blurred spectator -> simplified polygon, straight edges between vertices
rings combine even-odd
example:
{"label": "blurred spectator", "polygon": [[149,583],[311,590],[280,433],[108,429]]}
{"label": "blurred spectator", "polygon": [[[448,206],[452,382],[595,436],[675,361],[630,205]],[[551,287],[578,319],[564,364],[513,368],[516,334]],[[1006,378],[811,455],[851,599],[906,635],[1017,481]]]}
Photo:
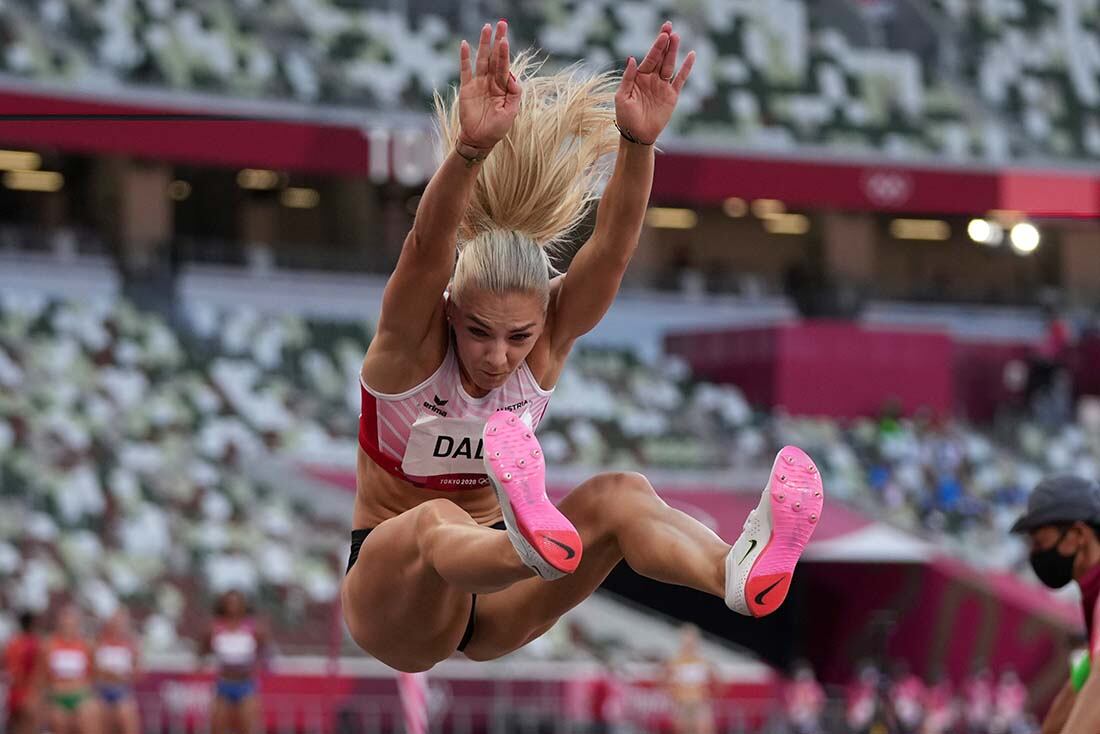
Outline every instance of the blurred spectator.
{"label": "blurred spectator", "polygon": [[1054,307],[1049,306],[1044,309],[1045,333],[1035,348],[1030,360],[1027,393],[1028,404],[1035,419],[1047,426],[1060,426],[1071,418],[1071,403],[1073,391],[1072,374],[1068,368],[1067,353],[1071,339],[1068,323]]}
{"label": "blurred spectator", "polygon": [[897,722],[900,734],[917,734],[920,730],[925,718],[926,689],[922,680],[910,670],[905,662],[897,662],[894,679],[890,688],[890,704]]}
{"label": "blurred spectator", "polygon": [[211,722],[211,734],[254,734],[257,730],[259,708],[258,674],[267,654],[268,638],[266,630],[253,616],[244,594],[237,590],[230,590],[220,596],[214,610],[215,617],[203,644],[203,654],[213,656],[217,669],[217,676]]}
{"label": "blurred spectator", "polygon": [[74,732],[78,734],[99,734],[101,710],[92,690],[92,677],[93,673],[91,649],[82,629],[82,620],[79,609],[72,603],[59,608],[56,619],[55,631],[44,644],[42,655],[47,673],[49,726],[52,732]]}
{"label": "blurred spectator", "polygon": [[921,730],[922,734],[947,734],[954,731],[959,721],[959,708],[951,682],[941,674],[934,683],[928,687],[925,702],[925,714],[924,725]]}
{"label": "blurred spectator", "polygon": [[123,607],[119,607],[103,625],[94,653],[97,691],[102,705],[103,719],[102,732],[117,734],[138,734],[140,727],[138,707],[133,688],[139,672],[139,651],[131,633],[129,612]]}
{"label": "blurred spectator", "polygon": [[964,685],[964,717],[969,731],[978,734],[987,734],[992,720],[994,701],[994,692],[992,674],[986,669],[982,669],[971,676]]}
{"label": "blurred spectator", "polygon": [[1000,675],[994,695],[994,708],[989,729],[990,734],[1019,734],[1030,729],[1026,709],[1028,693],[1026,688],[1019,679],[1015,671],[1007,670]]}
{"label": "blurred spectator", "polygon": [[681,628],[679,651],[665,665],[665,683],[673,708],[673,731],[677,734],[713,734],[715,725],[711,703],[713,696],[713,688],[716,678],[712,666],[699,652],[699,630],[691,625],[686,625]]}
{"label": "blurred spectator", "polygon": [[39,662],[41,643],[38,632],[36,615],[28,610],[19,615],[19,631],[8,642],[4,651],[4,669],[7,679],[8,690],[7,701],[7,730],[14,734],[37,734],[41,715],[41,691],[42,683]]}
{"label": "blurred spectator", "polygon": [[787,717],[791,732],[795,734],[820,734],[823,730],[823,718],[826,701],[824,689],[817,680],[813,670],[808,661],[803,660],[796,664],[792,680],[786,688],[784,699]]}
{"label": "blurred spectator", "polygon": [[881,676],[877,668],[872,663],[863,663],[858,670],[857,677],[849,684],[846,696],[845,720],[850,731],[857,734],[871,731],[872,725],[882,717],[880,690]]}

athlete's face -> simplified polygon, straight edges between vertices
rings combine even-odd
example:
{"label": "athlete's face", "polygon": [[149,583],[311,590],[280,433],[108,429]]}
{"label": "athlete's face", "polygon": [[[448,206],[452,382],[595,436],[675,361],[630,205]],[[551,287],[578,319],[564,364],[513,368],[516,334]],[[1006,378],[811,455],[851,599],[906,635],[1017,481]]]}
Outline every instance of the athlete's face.
{"label": "athlete's face", "polygon": [[80,631],[80,619],[78,610],[72,606],[66,606],[59,611],[57,623],[58,632],[65,637],[75,637],[79,635]]}
{"label": "athlete's face", "polygon": [[681,629],[680,636],[681,652],[690,655],[696,654],[698,649],[699,637],[698,629],[693,626],[686,626]]}
{"label": "athlete's face", "polygon": [[483,392],[500,387],[528,356],[545,327],[546,310],[544,300],[540,295],[521,292],[500,294],[471,289],[462,294],[461,304],[452,299],[448,304],[448,316],[455,335],[456,348],[462,369],[471,382]]}
{"label": "athlete's face", "polygon": [[246,603],[243,595],[236,591],[229,591],[224,600],[224,610],[227,617],[234,618],[240,618],[246,616],[247,610]]}
{"label": "athlete's face", "polygon": [[122,636],[129,633],[129,616],[125,609],[120,608],[108,619],[104,626],[104,632],[109,635]]}

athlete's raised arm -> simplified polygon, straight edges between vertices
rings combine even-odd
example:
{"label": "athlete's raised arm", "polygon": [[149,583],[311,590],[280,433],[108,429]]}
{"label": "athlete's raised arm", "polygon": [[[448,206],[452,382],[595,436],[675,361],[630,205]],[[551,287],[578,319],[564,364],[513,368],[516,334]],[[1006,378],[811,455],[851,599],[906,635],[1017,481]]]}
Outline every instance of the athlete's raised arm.
{"label": "athlete's raised arm", "polygon": [[633,57],[629,59],[615,98],[615,115],[621,136],[614,170],[598,205],[595,229],[592,236],[578,252],[555,293],[552,342],[555,348],[568,350],[573,341],[593,328],[608,310],[617,293],[624,273],[636,249],[651,189],[654,169],[654,143],[668,122],[694,63],[695,53],[690,51],[677,74],[676,67],[680,36],[673,31],[671,22],[666,21],[647,55],[639,65]]}
{"label": "athlete's raised arm", "polygon": [[418,207],[414,224],[404,243],[397,266],[386,286],[378,327],[377,339],[415,350],[427,337],[434,317],[441,307],[441,296],[451,277],[455,263],[457,231],[467,208],[482,162],[509,130],[519,108],[522,89],[510,72],[509,47],[506,22],[502,20],[496,26],[495,39],[492,27],[487,23],[481,30],[475,68],[471,62],[471,49],[466,41],[461,42],[459,102],[455,109],[460,126],[456,139],[443,141],[446,157],[428,184]]}

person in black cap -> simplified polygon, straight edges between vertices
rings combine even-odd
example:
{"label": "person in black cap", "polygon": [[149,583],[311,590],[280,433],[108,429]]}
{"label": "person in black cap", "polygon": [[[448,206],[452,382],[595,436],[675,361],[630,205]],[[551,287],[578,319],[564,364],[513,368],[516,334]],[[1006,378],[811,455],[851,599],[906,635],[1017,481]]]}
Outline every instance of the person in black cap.
{"label": "person in black cap", "polygon": [[[1081,589],[1089,641],[1089,659],[1092,667],[1100,667],[1100,485],[1077,477],[1062,475],[1045,478],[1030,494],[1027,512],[1013,525],[1012,532],[1028,534],[1030,549],[1030,563],[1039,579],[1047,586],[1058,589],[1075,580]],[[1072,675],[1054,701],[1043,724],[1042,734],[1095,734],[1100,731],[1100,671],[1089,675],[1078,670]]]}

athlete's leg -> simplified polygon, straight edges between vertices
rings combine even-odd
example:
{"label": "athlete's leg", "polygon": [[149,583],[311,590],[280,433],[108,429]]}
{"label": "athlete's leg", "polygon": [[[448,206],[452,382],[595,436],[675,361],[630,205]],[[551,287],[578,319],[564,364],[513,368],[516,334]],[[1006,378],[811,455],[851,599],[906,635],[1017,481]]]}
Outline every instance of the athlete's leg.
{"label": "athlete's leg", "polygon": [[512,651],[545,632],[559,616],[586,599],[603,581],[613,568],[624,558],[635,572],[656,580],[689,587],[721,597],[725,594],[725,562],[731,547],[698,521],[664,503],[643,475],[632,473],[601,474],[581,484],[558,505],[561,511],[574,524],[583,542],[583,557],[577,570],[571,575],[552,581],[531,578],[498,592],[479,597],[475,633],[465,652],[473,659],[491,659]]}
{"label": "athlete's leg", "polygon": [[357,560],[343,582],[342,599],[345,620],[352,637],[367,652],[392,667],[409,672],[423,671],[454,653],[468,624],[473,593],[492,592],[534,574],[522,564],[505,532],[479,526],[460,507],[446,500],[431,500],[380,524],[364,541]]}
{"label": "athlete's leg", "polygon": [[232,734],[232,704],[220,695],[215,695],[212,706],[211,719],[211,734]]}
{"label": "athlete's leg", "polygon": [[247,697],[237,705],[237,714],[239,724],[237,730],[239,734],[254,734],[259,731],[258,722],[260,707],[260,698],[258,694],[254,694]]}
{"label": "athlete's leg", "polygon": [[[795,566],[819,518],[824,498],[820,477],[810,458],[797,447],[784,447],[777,456],[759,504],[749,515],[737,543],[732,548],[705,526],[685,514],[669,507],[640,473],[602,474],[580,485],[555,509],[545,496],[543,455],[530,429],[503,411],[488,419],[485,431],[486,467],[501,502],[511,538],[519,554],[531,557],[541,567],[540,576],[556,580],[529,579],[487,596],[480,602],[473,636],[465,651],[472,659],[490,659],[512,651],[545,632],[564,613],[589,596],[621,559],[640,575],[671,584],[687,586],[722,598],[730,608],[744,615],[763,616],[777,609],[786,596]],[[563,561],[573,564],[572,575],[559,576]]]}
{"label": "athlete's leg", "polygon": [[65,709],[54,703],[50,703],[48,713],[48,721],[51,734],[67,734],[70,728],[70,721],[71,717]]}
{"label": "athlete's leg", "polygon": [[112,732],[121,731],[115,705],[104,701],[100,707],[100,728],[102,732]]}
{"label": "athlete's leg", "polygon": [[118,703],[114,707],[118,724],[118,728],[114,730],[105,729],[103,734],[111,734],[111,731],[121,732],[121,734],[139,734],[140,728],[139,712],[135,695],[131,694]]}
{"label": "athlete's leg", "polygon": [[100,703],[94,695],[90,695],[83,700],[73,715],[76,725],[76,730],[81,734],[99,734],[101,730],[102,718]]}

